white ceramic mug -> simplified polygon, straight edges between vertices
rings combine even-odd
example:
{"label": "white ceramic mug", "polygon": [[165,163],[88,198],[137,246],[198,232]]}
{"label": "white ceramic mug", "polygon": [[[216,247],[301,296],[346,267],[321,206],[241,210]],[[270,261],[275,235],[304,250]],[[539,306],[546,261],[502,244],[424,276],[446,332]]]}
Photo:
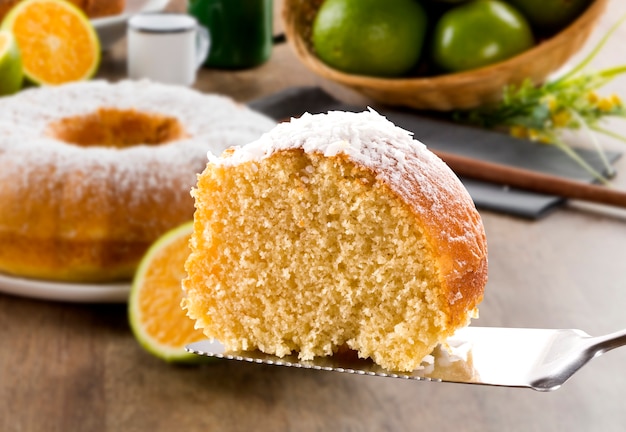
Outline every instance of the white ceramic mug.
{"label": "white ceramic mug", "polygon": [[197,22],[195,18],[186,14],[170,13],[145,13],[132,16],[128,23],[127,33],[128,53],[128,76],[133,79],[140,79],[145,78],[165,83],[189,86],[195,82],[197,71],[207,57],[210,44],[210,38],[207,30]]}

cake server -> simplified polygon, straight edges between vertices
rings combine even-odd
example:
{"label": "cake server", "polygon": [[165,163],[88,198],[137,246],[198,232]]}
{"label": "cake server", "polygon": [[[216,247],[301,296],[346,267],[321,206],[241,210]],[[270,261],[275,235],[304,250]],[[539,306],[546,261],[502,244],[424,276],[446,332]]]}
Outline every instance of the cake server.
{"label": "cake server", "polygon": [[557,389],[590,360],[614,348],[626,345],[626,329],[603,336],[592,337],[580,330],[566,329],[543,329],[476,327],[471,326],[460,330],[448,340],[446,348],[438,347],[431,356],[427,356],[417,370],[408,373],[387,371],[369,360],[356,358],[353,352],[336,354],[330,357],[317,357],[311,361],[301,361],[294,355],[281,358],[256,351],[227,352],[219,342],[206,340],[187,345],[187,351],[204,356],[266,364],[365,375],[400,378],[415,380],[529,388],[539,391],[551,391]]}

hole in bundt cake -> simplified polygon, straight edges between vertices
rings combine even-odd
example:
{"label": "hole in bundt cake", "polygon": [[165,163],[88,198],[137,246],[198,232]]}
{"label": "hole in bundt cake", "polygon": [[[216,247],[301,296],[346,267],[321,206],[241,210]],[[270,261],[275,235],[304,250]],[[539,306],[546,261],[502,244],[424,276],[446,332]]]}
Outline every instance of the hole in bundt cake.
{"label": "hole in bundt cake", "polygon": [[130,109],[126,110],[102,108],[90,114],[64,118],[49,125],[48,135],[65,142],[85,147],[95,146],[114,147],[120,148],[143,144],[152,145],[159,145],[183,138],[187,136],[180,122],[175,118],[153,113],[142,112]]}

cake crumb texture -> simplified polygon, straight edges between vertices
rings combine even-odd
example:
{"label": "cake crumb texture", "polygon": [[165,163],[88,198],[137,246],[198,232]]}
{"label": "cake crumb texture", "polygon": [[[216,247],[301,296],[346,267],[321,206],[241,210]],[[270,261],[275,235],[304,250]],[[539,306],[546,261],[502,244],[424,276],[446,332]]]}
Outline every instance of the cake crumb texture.
{"label": "cake crumb texture", "polygon": [[115,83],[97,80],[46,87],[34,87],[0,99],[0,272],[15,276],[58,281],[89,282],[106,282],[131,279],[139,262],[149,248],[163,233],[193,218],[194,204],[189,192],[207,163],[207,151],[220,152],[229,147],[250,142],[274,127],[276,122],[221,95],[207,94],[187,88],[146,81],[123,80]]}
{"label": "cake crumb texture", "polygon": [[184,308],[208,337],[217,339],[230,350],[259,350],[280,356],[296,352],[302,360],[331,355],[345,345],[389,370],[409,371],[418,367],[422,359],[457,329],[468,324],[483,296],[487,268],[486,243],[480,218],[466,191],[446,165],[407,133],[372,111],[358,114],[337,112],[310,116],[282,124],[256,142],[212,158],[193,192],[196,208],[190,256],[186,264]]}

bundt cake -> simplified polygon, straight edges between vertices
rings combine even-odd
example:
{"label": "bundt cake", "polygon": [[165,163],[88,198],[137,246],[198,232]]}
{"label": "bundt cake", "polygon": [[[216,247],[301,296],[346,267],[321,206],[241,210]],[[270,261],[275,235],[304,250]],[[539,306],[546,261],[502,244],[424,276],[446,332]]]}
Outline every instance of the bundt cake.
{"label": "bundt cake", "polygon": [[[126,0],[66,0],[75,5],[85,12],[86,15],[91,18],[97,18],[120,14],[124,11]],[[0,23],[9,10],[22,0],[0,0]]]}
{"label": "bundt cake", "polygon": [[42,88],[33,88],[0,100],[0,272],[40,279],[89,282],[130,279],[138,262],[150,244],[170,228],[192,219],[194,208],[190,190],[206,164],[207,151],[220,152],[225,148],[250,142],[272,128],[275,122],[225,97],[205,94],[186,88],[141,81],[124,81],[112,85],[102,80]]}
{"label": "bundt cake", "polygon": [[307,115],[279,125],[255,142],[226,152],[219,157],[209,155],[210,161],[192,192],[196,207],[190,255],[186,263],[183,308],[209,338],[220,340],[229,351],[257,350],[281,356],[294,352],[303,360],[329,355],[346,347],[390,370],[411,371],[440,343],[476,316],[487,278],[487,247],[482,221],[466,190],[448,166],[406,132],[373,111],[360,113],[331,112],[327,114]]}

